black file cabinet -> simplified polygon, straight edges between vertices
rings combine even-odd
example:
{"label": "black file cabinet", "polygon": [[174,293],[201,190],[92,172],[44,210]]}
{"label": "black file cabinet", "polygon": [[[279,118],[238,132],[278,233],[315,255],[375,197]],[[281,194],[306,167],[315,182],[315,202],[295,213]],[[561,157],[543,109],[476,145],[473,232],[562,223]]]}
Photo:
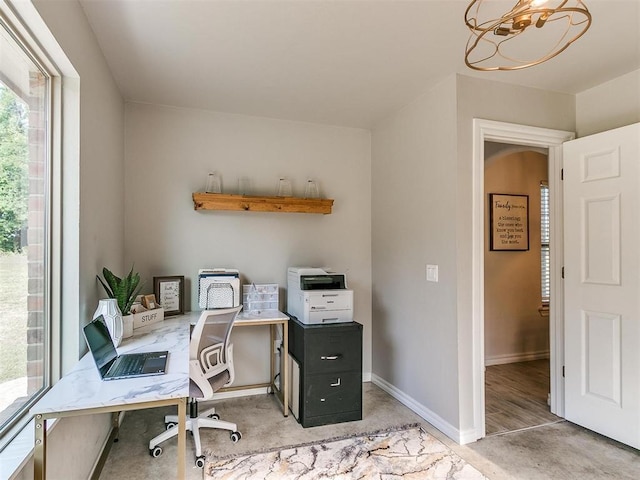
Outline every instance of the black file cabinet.
{"label": "black file cabinet", "polygon": [[298,421],[305,427],[324,425],[362,419],[362,325],[356,322],[316,325],[305,325],[292,316],[289,325],[289,352],[299,367],[298,386]]}

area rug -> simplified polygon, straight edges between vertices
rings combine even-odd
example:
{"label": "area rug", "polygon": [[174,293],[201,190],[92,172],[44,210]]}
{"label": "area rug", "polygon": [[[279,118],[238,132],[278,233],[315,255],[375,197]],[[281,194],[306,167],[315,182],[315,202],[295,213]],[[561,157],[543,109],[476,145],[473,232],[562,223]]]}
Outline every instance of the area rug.
{"label": "area rug", "polygon": [[442,479],[465,480],[487,479],[481,473],[462,459],[442,443],[419,427],[412,427],[407,429],[375,433],[307,445],[294,446],[272,451],[219,459],[211,459],[206,462],[204,476],[205,480],[293,480],[332,479],[338,480],[357,479],[410,479],[431,480]]}

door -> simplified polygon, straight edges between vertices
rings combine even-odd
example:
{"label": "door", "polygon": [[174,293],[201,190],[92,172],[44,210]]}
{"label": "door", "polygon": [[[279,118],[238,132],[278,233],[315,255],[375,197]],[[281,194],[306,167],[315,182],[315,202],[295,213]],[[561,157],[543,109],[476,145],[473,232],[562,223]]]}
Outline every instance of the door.
{"label": "door", "polygon": [[633,447],[640,449],[640,123],[564,143],[564,180],[565,328],[565,415],[568,420]]}

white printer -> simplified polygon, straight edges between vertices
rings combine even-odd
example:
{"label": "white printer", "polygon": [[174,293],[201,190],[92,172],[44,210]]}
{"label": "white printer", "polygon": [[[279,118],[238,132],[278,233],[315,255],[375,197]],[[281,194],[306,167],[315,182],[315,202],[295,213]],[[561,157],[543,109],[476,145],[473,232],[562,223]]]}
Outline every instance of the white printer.
{"label": "white printer", "polygon": [[348,322],[353,321],[353,291],[346,289],[346,275],[337,273],[330,273],[323,269],[310,267],[289,267],[288,272],[287,311],[304,324],[318,324]]}

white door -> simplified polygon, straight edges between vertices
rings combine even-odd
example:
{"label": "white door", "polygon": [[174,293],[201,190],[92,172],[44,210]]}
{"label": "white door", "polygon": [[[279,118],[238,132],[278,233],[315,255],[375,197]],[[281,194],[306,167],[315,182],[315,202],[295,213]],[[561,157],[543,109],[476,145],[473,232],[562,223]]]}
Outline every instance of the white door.
{"label": "white door", "polygon": [[568,142],[563,147],[564,181],[565,323],[565,415],[568,420],[633,447],[640,448],[640,123]]}

